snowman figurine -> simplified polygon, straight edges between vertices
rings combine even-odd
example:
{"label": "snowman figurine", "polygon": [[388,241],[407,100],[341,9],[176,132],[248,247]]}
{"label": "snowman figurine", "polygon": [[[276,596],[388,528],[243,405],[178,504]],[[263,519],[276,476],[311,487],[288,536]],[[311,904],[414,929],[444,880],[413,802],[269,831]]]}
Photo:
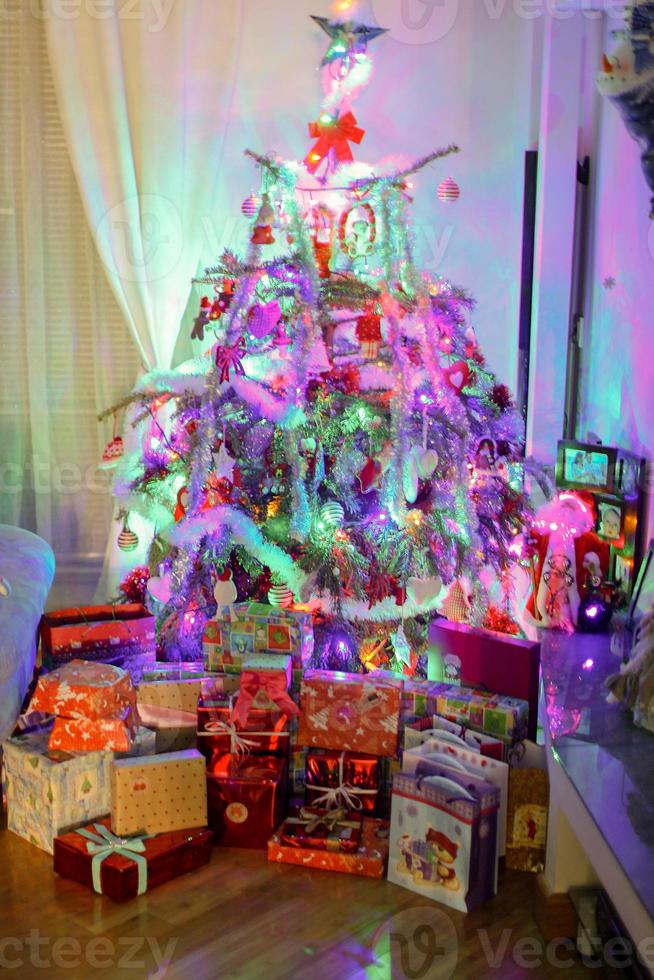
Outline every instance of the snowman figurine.
{"label": "snowman figurine", "polygon": [[233,580],[233,574],[231,569],[225,568],[223,572],[218,576],[214,589],[214,595],[217,605],[216,617],[219,615],[222,607],[233,605],[236,601],[237,597],[237,590]]}

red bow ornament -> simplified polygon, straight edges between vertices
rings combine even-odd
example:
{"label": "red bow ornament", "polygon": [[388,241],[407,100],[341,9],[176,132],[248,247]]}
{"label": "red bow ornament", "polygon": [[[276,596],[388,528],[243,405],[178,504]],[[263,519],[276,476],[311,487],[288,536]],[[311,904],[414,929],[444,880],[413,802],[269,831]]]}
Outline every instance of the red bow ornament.
{"label": "red bow ornament", "polygon": [[322,160],[326,158],[330,150],[334,151],[335,158],[340,163],[353,161],[353,157],[349,142],[359,144],[366,132],[357,126],[355,117],[350,111],[337,119],[326,122],[320,121],[309,123],[309,135],[317,140],[307,155],[304,162],[309,172],[314,174]]}
{"label": "red bow ornament", "polygon": [[220,370],[220,383],[230,380],[230,370],[234,370],[235,374],[244,376],[245,372],[242,363],[242,359],[246,352],[245,342],[242,335],[233,346],[216,346],[215,351],[215,359],[216,365]]}

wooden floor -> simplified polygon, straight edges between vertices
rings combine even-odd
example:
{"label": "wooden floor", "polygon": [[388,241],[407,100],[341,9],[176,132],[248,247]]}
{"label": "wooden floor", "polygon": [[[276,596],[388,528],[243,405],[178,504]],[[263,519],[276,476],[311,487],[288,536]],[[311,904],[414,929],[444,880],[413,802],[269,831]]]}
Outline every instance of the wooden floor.
{"label": "wooden floor", "polygon": [[[0,975],[28,980],[35,978],[167,978],[171,980],[249,980],[383,978],[438,980],[465,980],[572,977],[597,976],[578,962],[566,968],[548,965],[544,945],[532,916],[534,877],[527,873],[504,872],[497,898],[468,916],[452,912],[409,891],[386,882],[269,863],[264,852],[214,848],[211,864],[120,906],[52,873],[51,857],[1,827],[0,832]],[[533,938],[521,966],[516,943],[523,937]],[[390,945],[396,960],[391,967],[388,933],[395,935]],[[409,957],[403,966],[399,959],[403,945]]]}

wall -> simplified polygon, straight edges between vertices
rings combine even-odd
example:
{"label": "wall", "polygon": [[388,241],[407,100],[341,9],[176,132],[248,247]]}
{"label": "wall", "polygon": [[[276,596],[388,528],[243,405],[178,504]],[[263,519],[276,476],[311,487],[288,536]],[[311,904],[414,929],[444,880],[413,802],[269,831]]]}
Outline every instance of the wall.
{"label": "wall", "polygon": [[[372,42],[377,74],[355,104],[355,114],[366,135],[355,156],[372,161],[397,152],[410,161],[452,141],[461,145],[462,154],[425,171],[416,179],[415,206],[417,255],[423,267],[469,289],[479,302],[473,323],[490,364],[514,388],[516,375],[522,206],[523,153],[531,144],[532,82],[534,20],[517,17],[510,4],[483,5],[477,0],[427,6],[419,0],[372,0],[352,8],[355,18],[390,27],[388,34]],[[326,48],[327,37],[309,18],[309,14],[330,16],[334,6],[322,0],[245,0],[240,61],[219,183],[207,228],[207,264],[226,243],[243,247],[245,223],[239,212],[240,201],[259,185],[256,169],[241,155],[244,146],[302,159],[310,146],[306,125],[317,116],[319,81],[316,68]],[[449,174],[459,182],[462,197],[454,204],[441,204],[436,197],[437,184]],[[188,324],[194,314],[193,303],[187,312]]]}
{"label": "wall", "polygon": [[[578,436],[583,438],[590,429],[606,443],[618,445],[642,453],[651,460],[654,455],[654,377],[651,348],[654,325],[654,223],[648,219],[650,193],[640,166],[638,146],[628,134],[616,108],[603,98],[599,108],[599,125],[594,164],[594,212],[589,271],[587,316]],[[615,43],[606,37],[606,50],[610,51]]]}

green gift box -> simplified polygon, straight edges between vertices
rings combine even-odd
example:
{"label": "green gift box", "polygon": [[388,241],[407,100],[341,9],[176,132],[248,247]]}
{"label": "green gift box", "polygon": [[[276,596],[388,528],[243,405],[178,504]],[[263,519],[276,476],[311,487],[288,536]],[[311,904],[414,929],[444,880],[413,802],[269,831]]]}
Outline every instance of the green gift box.
{"label": "green gift box", "polygon": [[492,735],[505,742],[510,743],[525,737],[527,732],[529,709],[528,702],[520,699],[454,686],[447,686],[440,689],[437,695],[437,714],[477,731]]}
{"label": "green gift box", "polygon": [[310,658],[314,645],[312,615],[304,610],[284,609],[261,603],[245,602],[219,608],[215,618],[206,622],[203,637],[204,667],[210,671],[223,671],[227,673],[240,673],[244,659],[260,654],[286,654],[291,656],[293,669],[305,668]]}

